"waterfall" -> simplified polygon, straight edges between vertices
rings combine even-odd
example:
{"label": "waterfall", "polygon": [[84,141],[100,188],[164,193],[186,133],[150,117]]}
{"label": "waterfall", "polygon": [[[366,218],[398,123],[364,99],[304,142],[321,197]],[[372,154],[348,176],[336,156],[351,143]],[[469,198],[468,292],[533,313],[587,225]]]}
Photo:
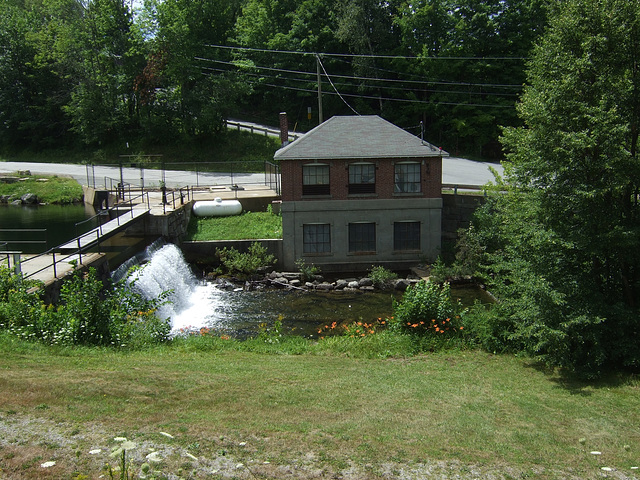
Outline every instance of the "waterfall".
{"label": "waterfall", "polygon": [[160,318],[170,318],[172,330],[175,334],[182,329],[196,329],[211,323],[206,319],[213,307],[212,302],[213,298],[209,291],[214,287],[199,283],[179,248],[172,244],[165,244],[159,245],[153,244],[143,254],[131,260],[127,266],[123,265],[124,273],[120,269],[113,273],[112,277],[116,282],[118,274],[122,277],[127,275],[131,266],[143,264],[141,268],[133,271],[128,278],[133,284],[135,289],[149,299],[157,298],[164,292],[171,291],[168,297],[169,303],[161,307],[157,313]]}

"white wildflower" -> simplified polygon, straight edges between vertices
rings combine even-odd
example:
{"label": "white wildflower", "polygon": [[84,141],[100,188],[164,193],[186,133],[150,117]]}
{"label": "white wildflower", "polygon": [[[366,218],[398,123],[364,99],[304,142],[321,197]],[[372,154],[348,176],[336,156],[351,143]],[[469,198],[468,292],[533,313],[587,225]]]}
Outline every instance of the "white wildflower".
{"label": "white wildflower", "polygon": [[162,461],[157,451],[154,451],[146,456],[146,459],[150,462],[155,462],[157,463]]}
{"label": "white wildflower", "polygon": [[197,457],[187,452],[186,454],[185,452],[185,456],[193,460],[197,461],[198,459]]}
{"label": "white wildflower", "polygon": [[123,442],[127,441],[127,438],[125,437],[114,437],[114,439],[113,440],[117,442]]}
{"label": "white wildflower", "polygon": [[98,454],[102,452],[102,449],[94,449],[90,451],[89,450],[89,454],[94,455]]}
{"label": "white wildflower", "polygon": [[601,452],[599,451],[591,451],[590,454],[595,455],[601,455]]}
{"label": "white wildflower", "polygon": [[56,465],[56,462],[54,461],[49,461],[45,462],[40,465],[42,469],[43,468],[48,468],[52,467]]}
{"label": "white wildflower", "polygon": [[162,435],[168,438],[173,439],[174,437],[174,436],[166,432],[158,432]]}

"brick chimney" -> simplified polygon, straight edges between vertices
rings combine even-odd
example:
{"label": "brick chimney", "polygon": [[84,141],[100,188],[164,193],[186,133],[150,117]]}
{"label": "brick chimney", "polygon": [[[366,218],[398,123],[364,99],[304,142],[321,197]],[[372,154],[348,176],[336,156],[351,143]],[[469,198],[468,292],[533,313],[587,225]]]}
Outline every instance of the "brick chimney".
{"label": "brick chimney", "polygon": [[282,112],[279,114],[280,136],[281,144],[284,148],[289,142],[288,124],[288,120],[286,112]]}

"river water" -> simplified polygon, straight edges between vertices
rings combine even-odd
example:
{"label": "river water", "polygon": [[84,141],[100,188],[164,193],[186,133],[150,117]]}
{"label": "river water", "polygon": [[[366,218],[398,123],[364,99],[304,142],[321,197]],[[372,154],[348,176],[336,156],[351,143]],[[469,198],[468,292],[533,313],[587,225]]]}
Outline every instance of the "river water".
{"label": "river water", "polygon": [[[262,328],[272,327],[279,318],[285,332],[307,336],[316,336],[319,327],[333,322],[348,323],[360,321],[367,323],[393,315],[393,299],[401,299],[401,292],[381,292],[351,293],[336,291],[328,293],[278,290],[246,291],[241,288],[232,290],[222,289],[215,284],[199,280],[185,261],[179,248],[171,244],[160,246],[154,245],[148,248],[144,268],[135,271],[136,280],[135,284],[147,298],[155,298],[163,292],[170,291],[170,303],[162,307],[158,313],[161,318],[170,318],[173,334],[207,328],[221,334],[228,334],[240,338],[255,335]],[[471,305],[477,297],[486,302],[489,297],[482,297],[483,291],[475,288],[452,289],[453,298],[461,298],[463,305]],[[122,276],[122,272],[116,272],[113,276]]]}

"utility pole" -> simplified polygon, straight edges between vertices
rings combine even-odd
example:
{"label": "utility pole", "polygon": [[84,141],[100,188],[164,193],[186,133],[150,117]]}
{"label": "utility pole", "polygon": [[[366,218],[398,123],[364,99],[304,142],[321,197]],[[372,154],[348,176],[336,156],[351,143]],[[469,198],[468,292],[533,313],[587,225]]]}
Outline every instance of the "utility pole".
{"label": "utility pole", "polygon": [[322,98],[321,75],[321,67],[320,58],[318,54],[316,54],[317,66],[317,74],[318,96],[318,106],[319,124],[323,123],[323,117]]}

